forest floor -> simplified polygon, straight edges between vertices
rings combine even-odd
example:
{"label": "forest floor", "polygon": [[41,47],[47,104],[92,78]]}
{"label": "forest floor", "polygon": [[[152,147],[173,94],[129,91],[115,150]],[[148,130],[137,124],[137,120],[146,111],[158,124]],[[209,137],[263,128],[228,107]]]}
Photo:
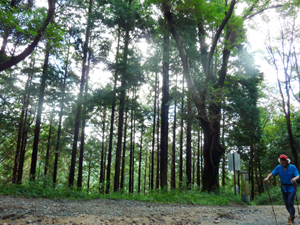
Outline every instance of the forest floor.
{"label": "forest floor", "polygon": [[[272,206],[245,206],[241,205],[225,206],[208,206],[196,205],[168,204],[152,203],[139,201],[123,200],[98,199],[94,200],[76,200],[54,199],[28,198],[23,197],[2,195],[0,198],[0,224],[4,225],[23,224],[68,224],[72,225],[113,224],[133,224],[137,225],[160,224],[166,225],[171,224],[177,225],[182,224],[200,224],[202,225],[215,224],[276,224]],[[278,224],[287,224],[288,214],[284,206],[276,206],[274,208]],[[300,224],[300,218],[298,217],[295,224]]]}

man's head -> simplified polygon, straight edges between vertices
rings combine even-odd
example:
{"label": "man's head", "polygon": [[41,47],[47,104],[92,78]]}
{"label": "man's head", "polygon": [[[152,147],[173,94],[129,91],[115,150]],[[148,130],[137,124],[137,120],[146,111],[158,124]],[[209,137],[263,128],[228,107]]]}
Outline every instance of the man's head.
{"label": "man's head", "polygon": [[279,158],[280,164],[284,167],[288,166],[287,165],[290,161],[290,160],[286,155],[282,154],[279,156]]}

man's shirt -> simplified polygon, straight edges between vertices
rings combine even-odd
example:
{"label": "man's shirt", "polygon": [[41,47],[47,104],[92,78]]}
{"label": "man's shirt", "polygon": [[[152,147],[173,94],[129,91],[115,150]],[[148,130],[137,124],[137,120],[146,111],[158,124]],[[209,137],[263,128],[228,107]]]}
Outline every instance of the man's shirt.
{"label": "man's shirt", "polygon": [[[274,170],[272,172],[273,175],[275,176],[279,174],[280,178],[282,184],[286,184],[293,185],[293,184],[291,181],[291,179],[299,175],[299,173],[297,169],[294,165],[290,164],[288,164],[285,171],[282,165],[281,164],[277,166],[276,166]],[[295,191],[293,186],[287,186],[283,185],[283,191],[286,192],[291,192]]]}

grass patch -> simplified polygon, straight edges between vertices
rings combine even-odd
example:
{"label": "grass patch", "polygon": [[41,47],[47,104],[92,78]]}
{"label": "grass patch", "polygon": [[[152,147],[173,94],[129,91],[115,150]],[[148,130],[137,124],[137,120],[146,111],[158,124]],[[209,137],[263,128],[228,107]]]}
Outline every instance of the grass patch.
{"label": "grass patch", "polygon": [[219,193],[209,192],[202,192],[196,189],[190,190],[173,190],[167,191],[157,190],[147,194],[141,193],[132,193],[134,194],[123,193],[99,194],[97,190],[93,190],[88,193],[84,190],[79,190],[75,188],[60,187],[52,188],[50,184],[45,187],[43,185],[39,185],[33,182],[22,185],[6,184],[8,185],[0,185],[0,195],[8,195],[23,196],[31,198],[39,198],[62,199],[97,199],[102,198],[120,200],[120,199],[131,200],[136,200],[148,202],[152,202],[170,204],[186,204],[209,205],[242,205],[246,204],[242,202],[240,196],[235,196],[233,192],[225,188],[220,188]]}
{"label": "grass patch", "polygon": [[[267,190],[264,191],[260,196],[256,196],[252,202],[257,205],[270,205],[272,200],[273,205],[284,205],[284,203],[282,195],[280,186],[271,186],[270,188],[269,186],[269,191],[271,198],[271,202]],[[299,200],[300,197],[300,194],[298,192],[297,196]],[[295,205],[296,203],[296,198],[295,200]]]}

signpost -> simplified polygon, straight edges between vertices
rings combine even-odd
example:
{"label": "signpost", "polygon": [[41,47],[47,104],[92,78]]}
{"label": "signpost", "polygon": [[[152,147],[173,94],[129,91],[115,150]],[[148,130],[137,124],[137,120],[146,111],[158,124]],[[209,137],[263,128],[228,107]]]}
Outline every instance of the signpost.
{"label": "signpost", "polygon": [[[236,195],[236,186],[235,171],[238,171],[238,175],[239,177],[240,166],[240,154],[236,153],[229,153],[228,156],[228,164],[229,170],[233,171],[234,175],[234,192]],[[238,186],[239,184],[239,178],[238,179]]]}

